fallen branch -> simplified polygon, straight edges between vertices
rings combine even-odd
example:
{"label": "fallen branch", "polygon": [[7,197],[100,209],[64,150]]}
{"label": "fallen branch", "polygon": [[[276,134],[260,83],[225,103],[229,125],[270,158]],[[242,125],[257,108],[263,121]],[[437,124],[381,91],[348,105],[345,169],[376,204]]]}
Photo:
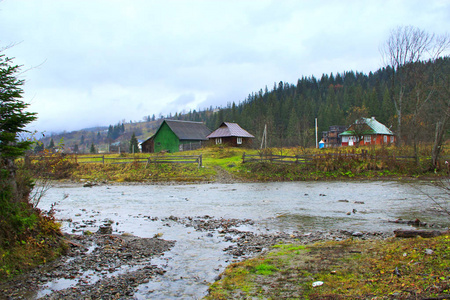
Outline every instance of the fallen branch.
{"label": "fallen branch", "polygon": [[435,230],[431,231],[425,230],[405,230],[399,229],[394,231],[395,237],[407,238],[411,238],[419,236],[423,238],[429,238],[439,236],[448,233],[448,231],[444,232],[439,231]]}

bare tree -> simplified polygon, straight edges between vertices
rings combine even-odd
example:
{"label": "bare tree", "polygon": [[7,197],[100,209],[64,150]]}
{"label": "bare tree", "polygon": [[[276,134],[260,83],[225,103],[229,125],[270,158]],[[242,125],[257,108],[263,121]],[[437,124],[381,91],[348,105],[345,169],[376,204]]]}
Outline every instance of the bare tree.
{"label": "bare tree", "polygon": [[422,110],[425,104],[429,102],[436,90],[435,84],[424,84],[425,74],[418,67],[418,63],[428,60],[435,61],[450,48],[450,38],[448,34],[440,36],[428,33],[418,28],[410,26],[405,27],[398,27],[392,30],[389,38],[380,50],[382,54],[385,65],[392,69],[392,80],[391,95],[395,107],[397,118],[397,144],[401,145],[403,137],[403,121],[405,113],[410,113],[413,119],[413,124],[417,124],[417,117]]}
{"label": "bare tree", "polygon": [[436,116],[436,125],[435,134],[432,151],[432,167],[437,168],[438,166],[440,153],[441,153],[443,143],[445,140],[445,134],[448,129],[447,127],[449,123],[450,119],[450,58],[447,58],[447,62],[443,67],[442,76],[436,80],[437,90],[435,97],[435,110],[439,112]]}

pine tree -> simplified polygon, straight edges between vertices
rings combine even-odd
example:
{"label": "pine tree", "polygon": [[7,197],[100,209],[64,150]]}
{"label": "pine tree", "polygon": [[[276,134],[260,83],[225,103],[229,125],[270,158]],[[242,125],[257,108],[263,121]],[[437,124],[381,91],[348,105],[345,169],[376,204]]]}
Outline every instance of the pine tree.
{"label": "pine tree", "polygon": [[35,113],[25,112],[28,105],[21,100],[23,91],[21,87],[25,81],[16,78],[20,71],[20,66],[16,65],[12,65],[12,59],[5,57],[5,55],[0,55],[0,157],[13,159],[23,154],[31,145],[31,141],[19,141],[18,134],[26,131],[25,126],[37,118]]}
{"label": "pine tree", "polygon": [[12,59],[5,57],[5,55],[0,55],[0,166],[1,170],[0,175],[0,199],[1,203],[0,207],[1,217],[5,211],[2,210],[10,204],[2,202],[18,202],[26,198],[28,191],[27,189],[19,189],[16,180],[16,170],[15,159],[24,154],[26,150],[30,147],[32,142],[27,140],[23,141],[19,141],[18,134],[26,132],[25,126],[37,118],[35,113],[25,112],[28,105],[21,100],[23,92],[21,87],[25,81],[17,79],[20,70],[20,66],[12,64]]}
{"label": "pine tree", "polygon": [[92,143],[90,148],[90,152],[91,154],[95,154],[97,152],[94,144]]}
{"label": "pine tree", "polygon": [[132,136],[130,140],[130,147],[129,151],[130,153],[134,153],[139,152],[138,141],[134,132],[133,132]]}
{"label": "pine tree", "polygon": [[53,138],[52,137],[47,148],[50,149],[54,149],[55,147],[55,146]]}

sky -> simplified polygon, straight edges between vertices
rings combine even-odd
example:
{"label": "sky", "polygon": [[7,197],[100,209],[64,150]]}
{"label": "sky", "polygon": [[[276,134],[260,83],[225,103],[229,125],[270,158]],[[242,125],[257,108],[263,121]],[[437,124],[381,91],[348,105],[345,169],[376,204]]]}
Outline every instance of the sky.
{"label": "sky", "polygon": [[142,121],[144,116],[172,114],[242,102],[250,94],[266,87],[271,90],[275,82],[296,83],[299,78],[351,71],[368,73],[384,66],[380,49],[394,27],[411,25],[437,35],[450,32],[450,0],[331,1],[283,0],[62,0],[0,0],[0,49],[12,45],[1,53],[15,58],[14,62],[23,66],[20,78],[25,80],[23,100],[30,104],[28,110],[37,113],[38,119],[29,126],[29,130],[40,132],[60,132],[132,121]]}

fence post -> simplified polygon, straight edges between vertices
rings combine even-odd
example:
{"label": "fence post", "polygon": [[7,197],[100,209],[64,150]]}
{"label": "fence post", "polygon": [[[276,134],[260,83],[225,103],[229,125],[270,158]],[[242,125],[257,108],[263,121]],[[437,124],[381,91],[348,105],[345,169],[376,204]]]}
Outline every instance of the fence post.
{"label": "fence post", "polygon": [[202,167],[202,154],[200,154],[198,158],[198,166],[199,168]]}
{"label": "fence post", "polygon": [[242,163],[245,163],[245,152],[243,152],[242,161]]}

